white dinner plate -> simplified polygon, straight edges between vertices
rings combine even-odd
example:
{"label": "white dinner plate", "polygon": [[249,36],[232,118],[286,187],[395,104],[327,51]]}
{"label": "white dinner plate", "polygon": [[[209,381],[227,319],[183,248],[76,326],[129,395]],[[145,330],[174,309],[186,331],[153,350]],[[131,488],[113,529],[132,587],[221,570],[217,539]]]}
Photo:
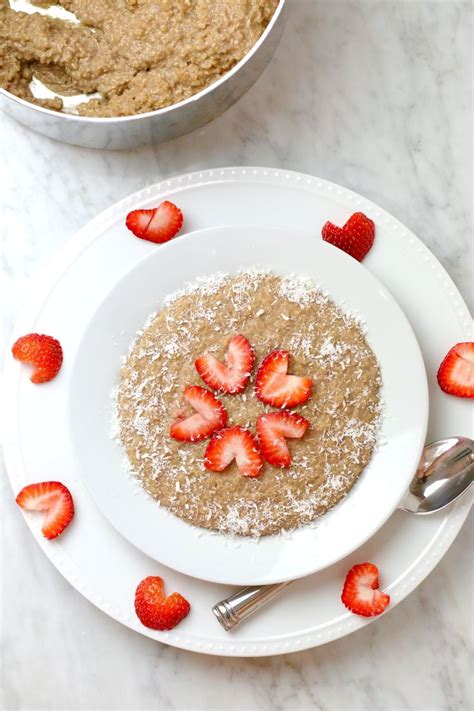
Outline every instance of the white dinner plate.
{"label": "white dinner plate", "polygon": [[[382,586],[392,597],[388,615],[431,571],[450,546],[470,510],[471,498],[468,494],[445,512],[422,518],[396,511],[370,540],[346,558],[324,570],[301,579],[273,603],[229,635],[219,625],[210,611],[213,604],[235,590],[181,574],[147,557],[118,533],[101,512],[74,466],[74,453],[70,439],[67,388],[73,363],[88,322],[115,283],[143,258],[156,252],[156,245],[118,235],[108,229],[133,208],[169,199],[181,206],[187,217],[185,232],[226,224],[270,224],[313,232],[328,216],[341,225],[354,210],[362,210],[377,222],[377,240],[363,264],[392,293],[408,318],[422,350],[429,386],[430,411],[427,439],[431,441],[451,434],[472,436],[472,403],[441,393],[436,382],[436,370],[447,351],[455,342],[472,339],[470,314],[450,278],[430,252],[406,227],[373,203],[337,185],[307,175],[271,169],[246,167],[209,170],[182,176],[149,187],[117,203],[86,225],[64,248],[32,290],[24,310],[17,322],[13,338],[30,331],[51,332],[62,341],[66,355],[60,376],[47,384],[34,388],[28,379],[27,369],[6,354],[3,403],[7,413],[2,431],[5,459],[14,494],[30,481],[58,478],[73,492],[77,512],[73,523],[59,540],[47,541],[41,534],[41,516],[25,512],[25,519],[39,545],[58,570],[84,596],[111,617],[142,634],[171,645],[205,653],[238,656],[260,656],[299,650],[334,640],[375,621],[354,616],[341,605],[340,596],[344,576],[352,564],[369,559],[379,566]],[[191,614],[173,631],[161,633],[143,627],[135,615],[133,601],[136,584],[147,575],[162,575],[167,591],[178,590],[192,604]]]}
{"label": "white dinner plate", "polygon": [[[185,574],[216,583],[242,585],[274,583],[307,575],[335,563],[368,540],[392,514],[414,475],[425,440],[428,411],[427,385],[422,356],[410,325],[393,298],[362,264],[317,237],[321,225],[312,232],[285,228],[236,225],[197,230],[158,247],[126,272],[98,305],[85,329],[65,387],[68,394],[72,440],[75,445],[75,467],[108,520],[131,542],[154,559]],[[283,276],[297,275],[309,279],[329,295],[335,303],[363,318],[369,342],[381,365],[383,413],[378,445],[368,466],[342,503],[320,518],[315,526],[306,525],[290,533],[256,538],[211,534],[169,513],[140,487],[123,466],[124,453],[117,441],[111,439],[112,393],[118,384],[121,359],[151,314],[159,311],[166,297],[200,277],[217,273],[233,273],[253,267]],[[134,239],[126,230],[121,212],[110,229],[112,239]]]}

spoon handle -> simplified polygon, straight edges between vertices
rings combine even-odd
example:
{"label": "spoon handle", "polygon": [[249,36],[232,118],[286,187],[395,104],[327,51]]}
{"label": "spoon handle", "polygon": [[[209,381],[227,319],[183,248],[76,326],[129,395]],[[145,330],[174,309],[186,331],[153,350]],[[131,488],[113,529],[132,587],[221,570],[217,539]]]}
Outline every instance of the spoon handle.
{"label": "spoon handle", "polygon": [[265,605],[293,582],[292,580],[281,583],[256,587],[247,587],[239,591],[233,595],[217,603],[212,609],[215,616],[227,632],[235,627]]}

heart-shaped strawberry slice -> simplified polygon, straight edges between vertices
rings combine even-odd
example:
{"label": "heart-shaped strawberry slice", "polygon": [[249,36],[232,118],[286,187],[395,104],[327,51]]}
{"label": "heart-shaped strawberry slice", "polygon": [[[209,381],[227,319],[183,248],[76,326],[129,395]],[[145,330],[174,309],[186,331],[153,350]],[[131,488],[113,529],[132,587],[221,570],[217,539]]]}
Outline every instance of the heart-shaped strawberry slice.
{"label": "heart-shaped strawberry slice", "polygon": [[272,406],[282,408],[292,408],[302,404],[311,396],[313,382],[309,378],[288,374],[290,355],[287,351],[277,350],[270,353],[263,361],[258,371],[255,384],[255,395],[263,402]]}
{"label": "heart-shaped strawberry slice", "polygon": [[322,236],[323,240],[337,247],[359,261],[362,261],[372,247],[375,236],[375,226],[373,221],[361,212],[357,212],[352,215],[342,228],[337,226],[330,222],[326,222],[322,229]]}
{"label": "heart-shaped strawberry slice", "polygon": [[354,613],[362,616],[369,617],[375,616],[381,614],[389,604],[390,600],[390,596],[379,589],[379,572],[377,567],[373,563],[365,562],[365,563],[354,565],[348,573],[345,580],[341,599],[344,605]]}
{"label": "heart-shaped strawberry slice", "polygon": [[136,590],[135,597],[135,611],[142,624],[151,629],[164,631],[172,629],[187,616],[190,610],[190,603],[182,596],[177,591],[165,597],[163,589],[163,580],[157,576],[149,576],[140,582]]}
{"label": "heart-shaped strawberry slice", "polygon": [[196,442],[208,437],[215,431],[224,427],[227,421],[227,413],[221,402],[208,390],[199,386],[188,386],[184,391],[183,395],[187,403],[191,406],[195,413],[188,416],[184,414],[180,414],[176,420],[172,424],[170,430],[171,437],[179,441]]}
{"label": "heart-shaped strawberry slice", "polygon": [[213,437],[206,450],[204,464],[206,469],[216,472],[222,472],[235,460],[242,475],[249,477],[256,477],[260,475],[263,463],[257,443],[250,431],[239,426],[234,426],[217,432]]}
{"label": "heart-shaped strawberry slice", "polygon": [[232,337],[229,341],[224,363],[220,361],[211,353],[206,353],[198,358],[195,362],[196,370],[207,385],[217,391],[233,395],[243,392],[250,377],[255,358],[254,351],[248,339],[239,334]]}
{"label": "heart-shaped strawberry slice", "polygon": [[284,410],[284,411],[265,413],[259,416],[256,423],[256,428],[261,451],[265,459],[271,464],[276,467],[287,467],[291,466],[292,458],[285,438],[292,438],[299,439],[303,437],[309,425],[308,420],[298,414]]}
{"label": "heart-shaped strawberry slice", "polygon": [[74,503],[70,492],[62,483],[55,481],[48,481],[35,483],[25,486],[18,494],[16,498],[16,502],[22,509],[30,511],[42,511],[46,512],[42,527],[42,532],[45,537],[51,540],[57,537],[64,531],[71,521],[74,515]]}
{"label": "heart-shaped strawberry slice", "polygon": [[169,201],[164,200],[157,208],[134,210],[127,215],[126,222],[127,228],[138,238],[157,243],[163,243],[168,241],[174,237],[179,231],[183,224],[183,215],[180,209],[175,205]]}

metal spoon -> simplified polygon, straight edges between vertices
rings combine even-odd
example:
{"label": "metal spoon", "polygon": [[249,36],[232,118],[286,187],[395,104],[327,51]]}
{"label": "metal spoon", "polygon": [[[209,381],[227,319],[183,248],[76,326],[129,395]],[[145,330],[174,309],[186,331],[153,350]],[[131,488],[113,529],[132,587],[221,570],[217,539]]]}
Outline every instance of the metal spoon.
{"label": "metal spoon", "polygon": [[[456,500],[474,482],[474,441],[464,437],[451,437],[426,445],[416,472],[409,489],[398,508],[404,511],[418,515],[427,515],[441,510]],[[247,587],[219,602],[212,609],[213,613],[226,631],[231,630],[269,602],[294,581],[288,581],[278,584],[255,587]]]}

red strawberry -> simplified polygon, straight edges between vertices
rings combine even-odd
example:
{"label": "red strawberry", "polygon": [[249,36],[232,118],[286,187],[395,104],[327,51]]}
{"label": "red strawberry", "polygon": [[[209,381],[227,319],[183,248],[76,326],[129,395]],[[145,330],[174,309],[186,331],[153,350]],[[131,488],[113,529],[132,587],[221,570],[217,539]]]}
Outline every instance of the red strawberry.
{"label": "red strawberry", "polygon": [[170,434],[173,438],[181,441],[194,442],[207,438],[215,431],[225,426],[227,419],[227,413],[221,402],[208,390],[199,386],[188,386],[184,391],[184,398],[196,412],[190,416],[182,415],[171,425]]}
{"label": "red strawberry", "polygon": [[378,568],[372,563],[365,562],[352,567],[348,573],[345,580],[341,599],[344,605],[354,613],[362,616],[369,617],[378,615],[383,612],[390,602],[390,596],[379,590]]}
{"label": "red strawberry", "polygon": [[244,390],[249,379],[254,364],[255,356],[254,351],[249,341],[242,335],[236,335],[230,339],[225,359],[227,363],[222,363],[212,354],[206,353],[195,361],[195,366],[198,373],[207,385],[215,390],[231,394],[238,394]]}
{"label": "red strawberry", "polygon": [[47,511],[42,527],[42,531],[45,537],[49,539],[53,539],[60,535],[72,520],[74,513],[74,506],[72,497],[69,491],[64,485],[59,482],[53,481],[36,483],[24,487],[19,493],[16,498],[16,502],[21,508],[26,510]]}
{"label": "red strawberry", "polygon": [[34,371],[30,378],[31,382],[38,384],[46,382],[53,379],[58,373],[61,367],[63,359],[63,353],[62,348],[59,342],[51,336],[32,333],[19,338],[12,347],[12,352],[15,359],[35,366]]}
{"label": "red strawberry", "polygon": [[290,466],[292,459],[285,438],[302,438],[307,430],[309,423],[305,418],[297,414],[286,411],[274,412],[261,415],[257,418],[256,428],[261,451],[265,459],[274,466],[279,467],[286,467]]}
{"label": "red strawberry", "polygon": [[361,262],[372,247],[375,236],[375,226],[373,221],[361,212],[357,212],[352,215],[342,228],[339,227],[330,222],[326,222],[322,229],[322,236],[323,240],[337,247],[356,259]]}
{"label": "red strawberry", "polygon": [[281,408],[293,408],[303,403],[311,396],[312,388],[312,382],[309,378],[286,374],[289,366],[290,354],[286,351],[278,350],[270,353],[261,364],[257,374],[255,389],[256,396],[264,403]]}
{"label": "red strawberry", "polygon": [[180,209],[175,205],[169,201],[165,201],[160,204],[158,208],[136,210],[129,213],[126,219],[126,227],[133,232],[133,234],[142,239],[157,243],[163,243],[168,241],[174,237],[182,227],[183,221],[183,215]]}
{"label": "red strawberry", "polygon": [[474,342],[464,342],[456,345],[449,351],[440,366],[437,375],[438,382],[442,390],[446,393],[460,397],[470,398],[474,397]]}
{"label": "red strawberry", "polygon": [[250,477],[259,477],[263,464],[263,462],[256,442],[250,431],[238,426],[234,426],[223,430],[214,435],[209,444],[206,450],[204,463],[206,469],[216,472],[222,472],[235,459],[241,474]]}
{"label": "red strawberry", "polygon": [[190,605],[188,601],[178,593],[174,592],[167,597],[164,596],[163,589],[163,580],[157,576],[151,576],[142,580],[137,587],[135,595],[135,610],[138,617],[144,626],[156,630],[171,630],[183,620],[188,614],[190,610]]}

